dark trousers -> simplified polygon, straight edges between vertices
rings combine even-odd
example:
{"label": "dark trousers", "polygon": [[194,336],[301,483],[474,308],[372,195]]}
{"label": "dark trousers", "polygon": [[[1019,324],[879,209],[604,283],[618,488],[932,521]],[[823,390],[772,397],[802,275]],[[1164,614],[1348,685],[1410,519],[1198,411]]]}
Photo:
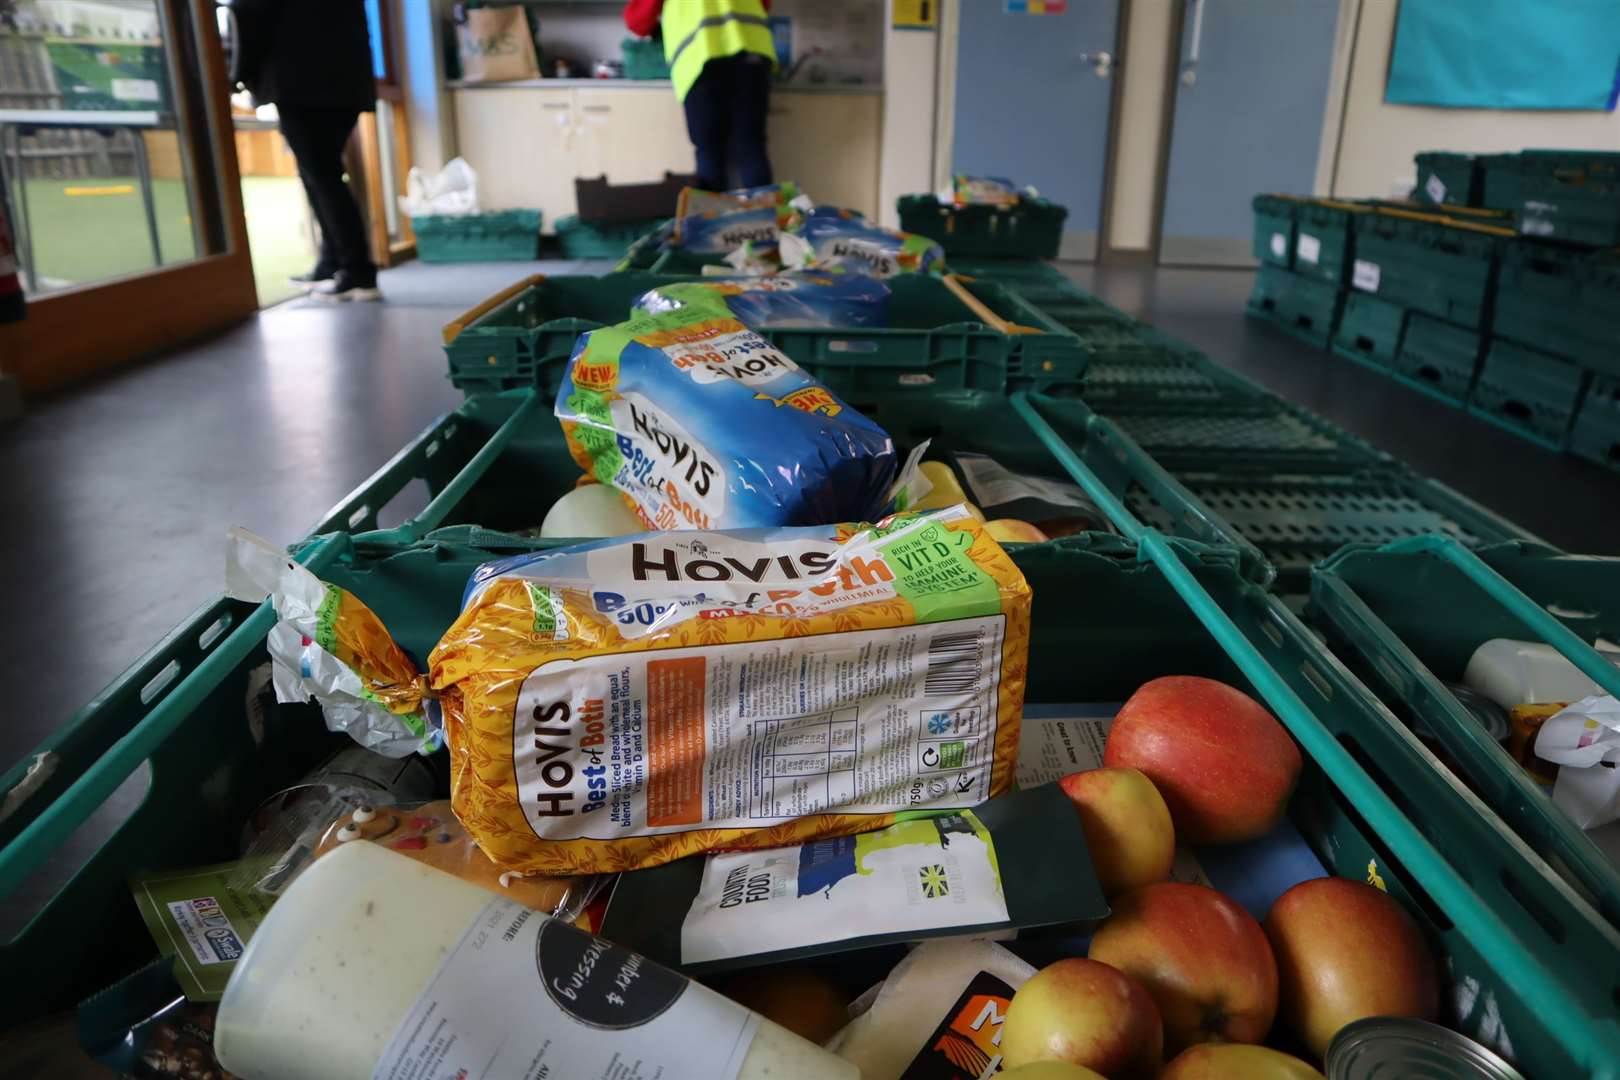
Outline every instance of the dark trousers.
{"label": "dark trousers", "polygon": [[720,192],[733,186],[729,177],[734,173],[738,187],[753,187],[772,183],[772,172],[766,149],[766,128],[772,65],[762,57],[746,53],[709,61],[689,90],[683,103],[689,135],[694,146],[699,187]]}
{"label": "dark trousers", "polygon": [[359,113],[354,108],[319,106],[279,105],[280,129],[297,161],[299,174],[320,227],[321,245],[318,267],[323,272],[346,270],[363,285],[374,284],[376,271],[370,257],[366,228],[355,199],[344,180],[343,150],[356,125]]}

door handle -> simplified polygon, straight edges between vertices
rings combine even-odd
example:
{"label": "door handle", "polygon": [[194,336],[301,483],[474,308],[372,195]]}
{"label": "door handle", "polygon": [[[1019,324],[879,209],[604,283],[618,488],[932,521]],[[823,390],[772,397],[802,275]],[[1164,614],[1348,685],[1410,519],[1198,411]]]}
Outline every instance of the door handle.
{"label": "door handle", "polygon": [[1097,77],[1107,79],[1111,74],[1116,61],[1110,51],[1102,50],[1094,52],[1085,52],[1080,55],[1080,60],[1091,65]]}

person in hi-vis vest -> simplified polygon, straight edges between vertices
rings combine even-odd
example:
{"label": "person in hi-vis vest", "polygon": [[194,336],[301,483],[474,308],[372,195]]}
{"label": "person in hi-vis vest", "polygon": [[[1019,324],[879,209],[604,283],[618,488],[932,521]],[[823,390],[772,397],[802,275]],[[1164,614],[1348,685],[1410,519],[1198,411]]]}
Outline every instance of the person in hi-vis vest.
{"label": "person in hi-vis vest", "polygon": [[766,123],[770,85],[777,58],[768,19],[769,0],[629,0],[624,11],[625,24],[634,33],[647,38],[662,29],[664,51],[677,97],[683,104],[690,138],[694,146],[699,185],[706,190],[725,190],[733,186],[753,187],[772,183],[772,172],[766,149]]}

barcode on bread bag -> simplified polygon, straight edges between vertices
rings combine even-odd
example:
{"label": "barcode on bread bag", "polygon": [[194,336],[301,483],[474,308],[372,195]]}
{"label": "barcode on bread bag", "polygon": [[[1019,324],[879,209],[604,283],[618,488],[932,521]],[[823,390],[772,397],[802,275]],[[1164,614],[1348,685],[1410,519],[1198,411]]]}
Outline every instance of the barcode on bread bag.
{"label": "barcode on bread bag", "polygon": [[975,631],[941,634],[930,640],[924,690],[926,696],[964,693],[974,689],[981,677],[979,637]]}

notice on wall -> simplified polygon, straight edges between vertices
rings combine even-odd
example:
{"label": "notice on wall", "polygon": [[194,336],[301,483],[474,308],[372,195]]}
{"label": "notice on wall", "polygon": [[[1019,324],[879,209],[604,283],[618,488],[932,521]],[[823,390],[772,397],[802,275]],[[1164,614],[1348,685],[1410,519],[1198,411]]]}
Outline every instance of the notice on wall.
{"label": "notice on wall", "polygon": [[1005,13],[1010,14],[1033,15],[1057,15],[1066,14],[1068,5],[1067,0],[1005,0]]}
{"label": "notice on wall", "polygon": [[937,28],[939,0],[894,0],[892,8],[892,26],[896,29],[923,30],[932,30]]}

